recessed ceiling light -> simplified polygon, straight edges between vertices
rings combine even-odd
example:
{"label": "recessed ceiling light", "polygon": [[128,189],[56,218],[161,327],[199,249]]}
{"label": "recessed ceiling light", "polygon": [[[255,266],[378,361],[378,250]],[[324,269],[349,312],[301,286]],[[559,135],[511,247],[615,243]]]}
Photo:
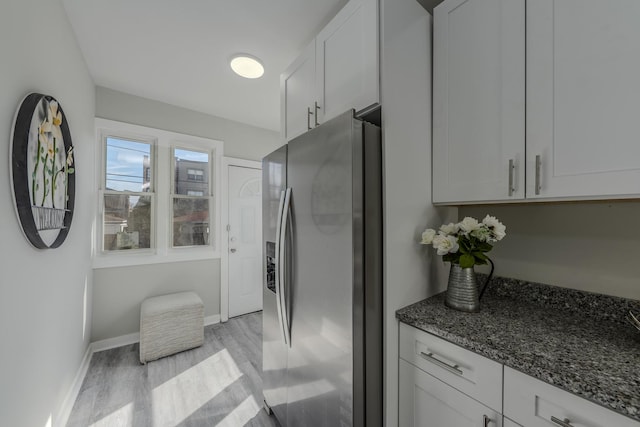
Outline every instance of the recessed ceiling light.
{"label": "recessed ceiling light", "polygon": [[230,62],[230,66],[235,73],[241,76],[246,78],[253,79],[261,77],[264,73],[264,68],[261,62],[256,58],[252,56],[245,54],[240,54],[233,56]]}

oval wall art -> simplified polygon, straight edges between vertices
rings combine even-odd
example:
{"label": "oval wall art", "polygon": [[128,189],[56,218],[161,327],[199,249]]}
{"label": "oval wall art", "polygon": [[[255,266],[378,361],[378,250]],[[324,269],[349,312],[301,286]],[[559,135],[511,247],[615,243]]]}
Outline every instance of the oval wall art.
{"label": "oval wall art", "polygon": [[67,237],[73,216],[75,193],[75,171],[73,145],[67,121],[61,106],[53,97],[32,92],[22,102],[17,111],[14,122],[11,147],[11,174],[16,211],[24,234],[31,244],[39,249],[58,248]]}

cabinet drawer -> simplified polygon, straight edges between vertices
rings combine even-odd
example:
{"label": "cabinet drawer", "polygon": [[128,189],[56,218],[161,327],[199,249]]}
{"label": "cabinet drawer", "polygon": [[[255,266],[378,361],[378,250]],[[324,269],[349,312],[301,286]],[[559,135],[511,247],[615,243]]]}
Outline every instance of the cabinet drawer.
{"label": "cabinet drawer", "polygon": [[400,376],[400,404],[399,427],[476,427],[480,426],[495,427],[501,427],[503,418],[500,413],[487,407],[405,361],[401,359],[399,368]]}
{"label": "cabinet drawer", "polygon": [[[521,424],[528,427],[559,427],[566,425],[577,427],[640,427],[640,423],[594,403],[507,367],[505,367],[504,378],[504,415]],[[556,421],[552,422],[552,416]]]}
{"label": "cabinet drawer", "polygon": [[433,335],[404,324],[400,322],[400,357],[446,383],[498,412],[502,412],[502,387],[503,369],[502,365]]}

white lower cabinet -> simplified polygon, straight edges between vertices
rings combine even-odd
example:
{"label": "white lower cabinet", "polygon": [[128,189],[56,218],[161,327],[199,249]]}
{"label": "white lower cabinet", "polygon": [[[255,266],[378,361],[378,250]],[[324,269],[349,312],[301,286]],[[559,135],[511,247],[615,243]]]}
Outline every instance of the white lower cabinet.
{"label": "white lower cabinet", "polygon": [[502,411],[502,383],[503,365],[478,354],[446,341],[436,336],[406,325],[400,324],[400,358],[419,368],[423,371],[486,406],[500,412]]}
{"label": "white lower cabinet", "polygon": [[610,410],[565,391],[507,367],[504,369],[504,415],[527,427],[640,427],[640,423]]}
{"label": "white lower cabinet", "polygon": [[640,422],[613,411],[451,343],[434,335],[401,323],[399,349],[399,427],[611,427],[640,427]]}
{"label": "white lower cabinet", "polygon": [[411,364],[401,359],[400,364],[400,410],[399,423],[400,427],[501,427],[503,415],[485,406]]}

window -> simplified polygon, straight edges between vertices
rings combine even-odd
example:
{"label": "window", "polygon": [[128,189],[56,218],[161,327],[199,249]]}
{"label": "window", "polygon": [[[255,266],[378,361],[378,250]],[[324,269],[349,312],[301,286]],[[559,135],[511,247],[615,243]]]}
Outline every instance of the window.
{"label": "window", "polygon": [[107,136],[105,141],[106,159],[103,198],[103,251],[115,251],[133,249],[149,249],[153,247],[151,228],[153,199],[152,170],[153,166],[152,162],[153,144],[148,142],[137,141]]}
{"label": "window", "polygon": [[187,169],[187,179],[190,181],[200,181],[200,182],[204,181],[204,171],[199,169]]}
{"label": "window", "polygon": [[220,220],[216,212],[220,212],[219,196],[222,142],[96,118],[96,125],[102,149],[99,153],[97,177],[98,176],[100,205],[97,218],[94,264],[95,268],[214,258],[219,258]]}
{"label": "window", "polygon": [[209,154],[205,152],[189,150],[175,147],[172,154],[174,174],[172,199],[172,247],[197,246],[208,245],[210,228],[209,223],[209,214],[210,196],[208,174],[205,172],[209,170]]}

